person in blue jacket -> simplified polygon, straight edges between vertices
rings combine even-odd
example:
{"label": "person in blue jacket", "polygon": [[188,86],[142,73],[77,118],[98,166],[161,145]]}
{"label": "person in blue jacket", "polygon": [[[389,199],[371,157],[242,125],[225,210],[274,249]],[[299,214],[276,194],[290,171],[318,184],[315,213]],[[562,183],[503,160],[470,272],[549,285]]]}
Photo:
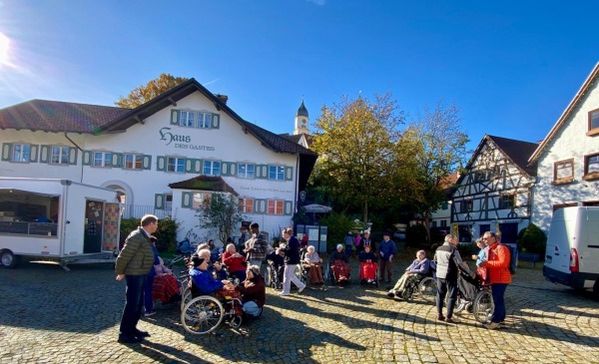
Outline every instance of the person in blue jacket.
{"label": "person in blue jacket", "polygon": [[397,249],[396,245],[394,241],[390,239],[391,234],[388,232],[383,232],[383,240],[380,244],[379,250],[380,262],[379,268],[380,270],[379,278],[382,282],[385,277],[385,272],[387,277],[386,282],[391,284],[392,274],[392,270],[393,258],[397,253]]}
{"label": "person in blue jacket", "polygon": [[189,272],[193,284],[200,294],[205,295],[211,295],[216,293],[227,286],[232,284],[227,280],[218,280],[214,278],[212,274],[208,269],[209,263],[209,259],[205,259],[196,254],[191,258],[192,263],[192,267]]}

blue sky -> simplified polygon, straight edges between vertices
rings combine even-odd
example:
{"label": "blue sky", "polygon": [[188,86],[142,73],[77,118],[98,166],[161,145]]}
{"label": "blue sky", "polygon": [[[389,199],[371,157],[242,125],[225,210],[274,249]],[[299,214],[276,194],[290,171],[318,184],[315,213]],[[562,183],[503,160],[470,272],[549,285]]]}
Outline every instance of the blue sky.
{"label": "blue sky", "polygon": [[536,142],[544,137],[599,59],[599,29],[595,24],[599,1],[364,1],[342,0],[132,1],[52,1],[0,0],[0,32],[10,40],[9,59],[0,65],[0,108],[33,98],[111,105],[120,96],[164,72],[197,79],[213,92],[229,95],[229,105],[244,118],[275,132],[291,132],[296,109],[304,97],[312,122],[319,116],[321,107],[339,101],[343,95],[351,97],[391,93],[410,120],[418,119],[424,109],[440,102],[453,103],[460,109],[463,128],[471,138],[470,148],[474,147],[485,133]]}

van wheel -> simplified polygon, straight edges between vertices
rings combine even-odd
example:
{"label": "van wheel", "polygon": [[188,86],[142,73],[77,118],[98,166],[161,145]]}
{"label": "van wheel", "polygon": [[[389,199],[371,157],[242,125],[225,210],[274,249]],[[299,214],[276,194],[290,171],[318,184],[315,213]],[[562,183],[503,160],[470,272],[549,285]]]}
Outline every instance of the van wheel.
{"label": "van wheel", "polygon": [[16,265],[18,261],[17,257],[10,251],[9,250],[5,250],[1,252],[0,253],[0,262],[3,267],[8,268],[14,268]]}

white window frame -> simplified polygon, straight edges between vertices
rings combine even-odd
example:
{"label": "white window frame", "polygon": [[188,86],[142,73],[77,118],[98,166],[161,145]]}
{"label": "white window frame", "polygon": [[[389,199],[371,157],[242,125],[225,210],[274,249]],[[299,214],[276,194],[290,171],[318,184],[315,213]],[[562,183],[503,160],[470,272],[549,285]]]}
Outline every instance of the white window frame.
{"label": "white window frame", "polygon": [[[10,161],[12,162],[23,163],[28,163],[30,162],[31,154],[31,144],[25,143],[16,143],[14,144],[13,144],[11,153],[10,157],[11,157]],[[23,158],[25,157],[25,150],[27,150],[27,158]],[[18,153],[18,157],[17,154],[17,150],[19,150]]]}
{"label": "white window frame", "polygon": [[177,122],[179,126],[186,127],[192,127],[192,129],[195,125],[195,116],[196,112],[187,110],[179,110],[178,118]]}
{"label": "white window frame", "polygon": [[284,181],[285,179],[285,166],[277,165],[268,165],[268,179],[271,180]]}
{"label": "white window frame", "polygon": [[[143,169],[143,155],[132,153],[125,153],[123,156],[123,168],[126,169],[135,170],[139,170]],[[131,157],[131,167],[127,166],[129,157]]]}
{"label": "white window frame", "polygon": [[[167,172],[180,173],[185,173],[185,167],[186,159],[184,158],[170,156],[166,158],[166,170]],[[171,171],[171,161],[173,161],[172,166],[173,164],[173,168]]]}
{"label": "white window frame", "polygon": [[[50,156],[49,160],[50,164],[59,165],[70,165],[69,161],[70,147],[67,146],[53,145],[50,148]],[[58,151],[57,156],[58,158],[55,162],[55,153],[53,153],[57,150]]]}
{"label": "white window frame", "polygon": [[[280,216],[285,214],[285,201],[283,200],[278,200],[268,199],[267,202],[266,211],[268,215],[275,215]],[[274,210],[272,214],[270,211],[270,207],[271,201],[274,205]],[[277,212],[277,207],[280,202],[281,212],[279,215]]]}
{"label": "white window frame", "polygon": [[[238,163],[237,171],[238,173],[238,177],[242,178],[251,179],[255,179],[256,175],[256,164],[250,163]],[[250,167],[252,168],[252,172],[250,174],[249,171]]]}
{"label": "white window frame", "polygon": [[[221,161],[211,160],[204,160],[202,174],[209,176],[220,176],[222,172],[222,165]],[[218,171],[218,173],[214,172]]]}
{"label": "white window frame", "polygon": [[[112,152],[96,151],[91,152],[93,153],[91,160],[91,165],[92,167],[103,168],[108,168],[113,167],[112,162],[113,154]],[[101,157],[98,164],[97,162],[98,162],[96,158],[97,154],[98,155],[102,156]]]}

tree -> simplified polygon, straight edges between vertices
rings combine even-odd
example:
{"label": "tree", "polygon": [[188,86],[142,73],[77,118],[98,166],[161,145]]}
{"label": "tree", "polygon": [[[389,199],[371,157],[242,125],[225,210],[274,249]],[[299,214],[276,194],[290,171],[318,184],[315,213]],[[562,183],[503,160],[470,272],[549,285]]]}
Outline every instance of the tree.
{"label": "tree", "polygon": [[433,111],[427,110],[421,120],[406,130],[396,147],[395,166],[396,175],[394,179],[403,200],[414,208],[423,218],[429,239],[430,237],[429,223],[431,214],[447,199],[444,188],[440,183],[443,178],[458,170],[464,163],[466,156],[467,135],[461,130],[458,110],[454,105],[446,106],[439,103]]}
{"label": "tree", "polygon": [[210,229],[216,229],[221,242],[225,243],[227,239],[232,235],[233,231],[242,220],[242,215],[239,210],[238,199],[232,195],[227,195],[220,193],[213,193],[210,199],[205,200],[205,204],[202,206],[198,215],[200,221],[199,228]]}
{"label": "tree", "polygon": [[158,78],[150,81],[146,84],[137,87],[130,92],[128,96],[119,98],[115,103],[118,107],[133,109],[147,102],[166,91],[188,80],[188,78],[180,77],[176,77],[166,73],[161,73]]}
{"label": "tree", "polygon": [[404,120],[394,101],[387,95],[378,98],[372,103],[361,96],[353,100],[345,99],[337,105],[323,107],[321,116],[316,123],[318,131],[313,143],[313,148],[320,156],[315,169],[314,178],[325,182],[329,193],[338,201],[349,207],[355,207],[362,211],[364,221],[368,221],[369,208],[381,200],[389,190],[386,177],[393,154],[393,145],[399,136],[398,127]]}

